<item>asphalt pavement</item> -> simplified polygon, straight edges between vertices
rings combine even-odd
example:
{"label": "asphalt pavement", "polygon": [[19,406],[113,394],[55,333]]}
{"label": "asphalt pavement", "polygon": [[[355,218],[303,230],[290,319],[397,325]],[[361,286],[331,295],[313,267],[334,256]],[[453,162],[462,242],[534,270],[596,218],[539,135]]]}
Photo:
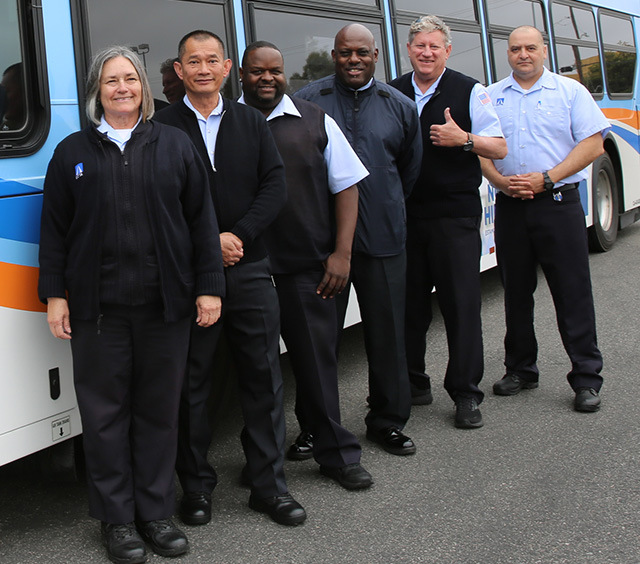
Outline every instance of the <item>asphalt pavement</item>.
{"label": "asphalt pavement", "polygon": [[[309,517],[302,527],[282,527],[247,507],[249,492],[238,483],[243,460],[239,437],[242,422],[236,405],[225,410],[210,454],[221,480],[214,494],[213,522],[201,527],[184,527],[192,546],[189,554],[175,560],[176,564],[419,564],[640,564],[640,395],[636,398],[640,332],[640,224],[621,232],[615,247],[608,253],[590,255],[600,344],[605,360],[602,410],[589,415],[572,410],[573,394],[564,377],[570,367],[559,338],[550,296],[542,277],[537,292],[536,326],[540,349],[541,386],[512,397],[493,396],[490,386],[503,375],[503,313],[502,292],[496,271],[483,274],[483,318],[486,374],[481,386],[487,396],[481,407],[486,425],[473,431],[453,428],[453,404],[441,386],[448,356],[442,319],[437,316],[428,339],[427,365],[434,383],[434,404],[415,407],[405,432],[416,441],[417,454],[407,457],[391,456],[365,439],[367,368],[359,326],[347,330],[341,356],[341,392],[343,423],[361,439],[363,450],[362,464],[372,473],[376,484],[369,490],[350,492],[320,474],[314,461],[285,463],[290,492],[305,506]],[[0,564],[107,563],[97,523],[87,516],[86,487],[81,483],[48,483],[36,473],[37,457],[0,468]],[[297,427],[293,413],[293,381],[287,373],[287,423],[290,440],[296,437]],[[150,554],[149,563],[162,563],[164,558]]]}

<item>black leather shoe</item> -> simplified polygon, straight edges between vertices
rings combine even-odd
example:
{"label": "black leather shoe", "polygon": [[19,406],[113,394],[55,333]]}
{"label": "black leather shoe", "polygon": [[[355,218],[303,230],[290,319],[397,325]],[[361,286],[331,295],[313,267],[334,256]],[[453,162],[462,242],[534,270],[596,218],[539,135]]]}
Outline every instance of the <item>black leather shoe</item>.
{"label": "black leather shoe", "polygon": [[456,408],[455,425],[457,428],[470,429],[479,428],[483,426],[482,416],[476,399],[467,397],[457,397],[455,404]]}
{"label": "black leather shoe", "polygon": [[112,524],[101,522],[101,531],[102,543],[106,547],[108,558],[113,562],[117,564],[141,564],[147,561],[145,544],[135,527],[134,523],[120,524]]}
{"label": "black leather shoe", "polygon": [[358,463],[353,463],[340,468],[327,467],[320,465],[320,473],[333,479],[346,489],[351,490],[368,488],[374,483],[371,474],[367,471]]}
{"label": "black leather shoe", "polygon": [[260,499],[255,497],[252,493],[249,499],[249,507],[255,511],[268,514],[275,522],[284,525],[295,526],[303,523],[306,518],[306,513],[302,506],[288,493],[279,496]]}
{"label": "black leather shoe", "polygon": [[293,444],[289,448],[287,452],[287,458],[290,460],[297,460],[297,461],[309,459],[313,457],[313,435],[303,430],[298,436]]}
{"label": "black leather shoe", "polygon": [[412,440],[401,432],[397,427],[393,426],[377,431],[367,429],[366,435],[368,439],[381,445],[386,452],[396,455],[408,455],[416,453],[416,447]]}
{"label": "black leather shoe", "polygon": [[136,524],[141,536],[149,545],[154,552],[162,556],[176,556],[184,554],[188,551],[189,546],[187,536],[179,529],[178,529],[170,519],[162,519],[143,522],[137,522]]}
{"label": "black leather shoe", "polygon": [[188,525],[202,525],[210,522],[211,518],[211,495],[204,492],[185,492],[182,498],[179,509],[179,515],[182,522]]}
{"label": "black leather shoe", "polygon": [[506,374],[504,377],[493,385],[493,390],[494,394],[504,396],[510,396],[518,394],[522,389],[533,389],[538,387],[538,382],[529,382],[514,374]]}
{"label": "black leather shoe", "polygon": [[600,409],[601,400],[599,394],[595,389],[583,387],[577,389],[574,404],[574,410],[582,412],[594,412]]}

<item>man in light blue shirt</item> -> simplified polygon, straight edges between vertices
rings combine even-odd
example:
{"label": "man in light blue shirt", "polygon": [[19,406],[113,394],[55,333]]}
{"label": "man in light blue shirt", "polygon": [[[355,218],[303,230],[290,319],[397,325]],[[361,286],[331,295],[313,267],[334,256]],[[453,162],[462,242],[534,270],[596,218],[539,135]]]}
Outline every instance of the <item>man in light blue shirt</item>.
{"label": "man in light blue shirt", "polygon": [[602,357],[597,346],[594,309],[590,278],[585,220],[577,185],[589,176],[585,168],[603,153],[603,138],[610,125],[584,86],[574,80],[551,73],[543,65],[547,52],[541,33],[533,27],[523,26],[514,30],[509,37],[508,58],[513,71],[510,76],[488,88],[508,144],[508,156],[501,160],[482,159],[483,174],[500,191],[496,198],[495,236],[498,262],[505,290],[506,325],[505,350],[506,375],[492,387],[496,395],[513,395],[538,386],[537,347],[533,324],[534,294],[537,282],[537,264],[541,265],[554,300],[561,338],[573,365],[567,378],[575,393],[574,407],[577,411],[594,412],[600,407]]}

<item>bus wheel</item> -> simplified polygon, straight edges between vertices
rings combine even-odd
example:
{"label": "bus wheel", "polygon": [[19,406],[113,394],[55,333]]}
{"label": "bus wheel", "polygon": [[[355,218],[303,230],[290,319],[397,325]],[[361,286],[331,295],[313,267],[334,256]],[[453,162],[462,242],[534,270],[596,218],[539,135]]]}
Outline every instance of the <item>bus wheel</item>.
{"label": "bus wheel", "polygon": [[592,187],[592,198],[593,224],[588,230],[589,246],[592,251],[605,252],[612,247],[617,237],[618,227],[618,189],[615,171],[609,155],[606,153],[597,159],[593,166]]}

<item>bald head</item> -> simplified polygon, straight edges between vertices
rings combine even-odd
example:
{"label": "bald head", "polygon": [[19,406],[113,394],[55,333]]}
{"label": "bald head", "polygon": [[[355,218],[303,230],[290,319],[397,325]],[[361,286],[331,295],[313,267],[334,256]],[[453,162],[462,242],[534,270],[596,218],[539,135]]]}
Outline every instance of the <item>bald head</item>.
{"label": "bald head", "polygon": [[363,25],[354,23],[343,27],[336,36],[332,53],[335,69],[336,79],[347,87],[356,90],[366,85],[371,79],[375,72],[375,67],[378,57],[378,51],[375,45],[375,39],[370,30]]}
{"label": "bald head", "polygon": [[334,41],[334,50],[339,42],[345,40],[358,40],[369,45],[371,50],[375,49],[375,40],[373,35],[369,29],[363,25],[358,23],[351,23],[343,27],[337,34]]}
{"label": "bald head", "polygon": [[543,37],[540,31],[536,28],[532,26],[527,25],[523,25],[518,27],[513,30],[509,36],[509,42],[511,42],[512,37],[514,34],[519,35],[522,33],[527,34],[528,36],[537,38],[538,41],[542,46],[544,43]]}

